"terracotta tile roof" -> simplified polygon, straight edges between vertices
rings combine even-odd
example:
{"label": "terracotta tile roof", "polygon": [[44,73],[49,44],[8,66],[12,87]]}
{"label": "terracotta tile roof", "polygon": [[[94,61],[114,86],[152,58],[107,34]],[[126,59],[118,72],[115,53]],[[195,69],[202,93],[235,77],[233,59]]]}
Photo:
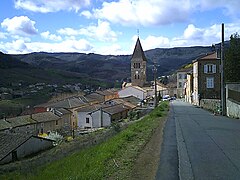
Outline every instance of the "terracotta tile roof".
{"label": "terracotta tile roof", "polygon": [[117,103],[115,104],[121,104],[125,106],[129,109],[133,109],[137,107],[137,105],[135,104],[129,103],[131,102],[126,101],[123,99],[119,99],[121,98],[117,99],[114,99],[110,101]]}
{"label": "terracotta tile roof", "polygon": [[115,105],[104,108],[102,110],[107,113],[111,115],[115,114],[128,110],[128,108],[122,104],[117,104],[119,105]]}
{"label": "terracotta tile roof", "polygon": [[213,52],[209,53],[202,55],[196,59],[192,61],[195,62],[203,60],[220,60],[217,56],[217,52]]}
{"label": "terracotta tile roof", "polygon": [[69,109],[79,107],[83,105],[88,104],[88,100],[84,97],[82,96],[78,96],[80,97],[73,97],[62,100],[55,102],[51,103],[47,103],[35,106],[36,107],[55,108],[65,108]]}
{"label": "terracotta tile roof", "polygon": [[94,101],[103,102],[104,100],[104,95],[94,92],[95,93],[93,93],[86,95],[85,96],[86,99],[90,102]]}
{"label": "terracotta tile roof", "polygon": [[54,121],[60,119],[60,117],[49,111],[47,112],[45,112],[33,114],[32,115],[33,120],[35,120],[37,122],[43,122]]}
{"label": "terracotta tile roof", "polygon": [[30,116],[31,115],[25,115],[23,116],[19,116],[11,118],[6,119],[6,121],[10,123],[12,127],[16,127],[23,126],[27,125],[34,124],[37,122],[33,120]]}
{"label": "terracotta tile roof", "polygon": [[141,99],[138,98],[134,96],[130,96],[121,98],[122,99],[125,101],[126,101],[132,104],[137,105],[140,101],[141,103]]}
{"label": "terracotta tile roof", "polygon": [[93,104],[95,105],[90,105],[83,107],[78,108],[76,111],[79,112],[90,112],[100,109],[102,106],[102,108],[111,106],[107,104]]}
{"label": "terracotta tile roof", "polygon": [[114,89],[109,89],[101,91],[97,91],[95,92],[101,95],[107,96],[108,95],[115,95],[118,91]]}
{"label": "terracotta tile roof", "polygon": [[11,126],[12,125],[3,119],[1,119],[0,122],[0,132],[2,130],[9,129]]}

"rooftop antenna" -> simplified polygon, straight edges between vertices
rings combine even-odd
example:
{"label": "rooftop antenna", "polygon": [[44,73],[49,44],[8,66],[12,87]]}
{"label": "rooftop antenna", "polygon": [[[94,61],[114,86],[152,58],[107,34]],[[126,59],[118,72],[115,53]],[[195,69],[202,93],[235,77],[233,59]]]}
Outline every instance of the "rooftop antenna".
{"label": "rooftop antenna", "polygon": [[139,38],[139,29],[137,29],[137,34]]}

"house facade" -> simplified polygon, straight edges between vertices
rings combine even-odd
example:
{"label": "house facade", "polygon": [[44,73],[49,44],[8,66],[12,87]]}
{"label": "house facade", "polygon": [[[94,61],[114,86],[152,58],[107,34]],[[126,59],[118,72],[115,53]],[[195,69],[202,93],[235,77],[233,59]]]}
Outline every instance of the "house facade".
{"label": "house facade", "polygon": [[64,120],[52,112],[49,111],[47,112],[32,114],[32,119],[37,122],[36,127],[38,134],[49,133],[47,132],[54,131],[60,131],[64,125]]}
{"label": "house facade", "polygon": [[112,121],[117,121],[119,120],[127,117],[127,114],[131,107],[126,106],[122,104],[99,104],[97,105],[91,105],[86,107],[80,108],[76,111],[78,111],[78,127],[82,129],[91,128],[96,128],[110,126]]}
{"label": "house facade", "polygon": [[185,90],[186,86],[187,78],[187,73],[193,69],[191,68],[184,68],[186,69],[181,69],[177,71],[177,97],[182,98],[184,98],[186,94]]}
{"label": "house facade", "polygon": [[193,95],[192,97],[193,93],[193,73],[191,72],[190,71],[187,75],[187,80],[185,84],[185,93],[186,91],[185,100],[186,102],[191,103],[193,102]]}
{"label": "house facade", "polygon": [[208,54],[193,61],[193,95],[192,93],[193,99],[193,104],[199,105],[201,99],[220,99],[220,58],[218,58],[217,53],[218,52],[215,52]]}

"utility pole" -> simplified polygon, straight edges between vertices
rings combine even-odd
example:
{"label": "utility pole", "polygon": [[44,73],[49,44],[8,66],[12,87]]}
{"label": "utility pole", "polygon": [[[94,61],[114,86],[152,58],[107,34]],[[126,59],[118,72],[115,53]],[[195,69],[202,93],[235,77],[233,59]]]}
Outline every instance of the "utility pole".
{"label": "utility pole", "polygon": [[154,107],[157,107],[158,105],[157,89],[157,85],[156,80],[157,76],[156,78],[157,74],[157,72],[156,63],[154,63],[154,69],[153,67],[154,77],[154,91],[155,95],[154,102]]}
{"label": "utility pole", "polygon": [[224,23],[222,23],[222,36],[221,51],[221,105],[222,115],[225,116],[226,114],[226,92],[225,88],[224,73]]}

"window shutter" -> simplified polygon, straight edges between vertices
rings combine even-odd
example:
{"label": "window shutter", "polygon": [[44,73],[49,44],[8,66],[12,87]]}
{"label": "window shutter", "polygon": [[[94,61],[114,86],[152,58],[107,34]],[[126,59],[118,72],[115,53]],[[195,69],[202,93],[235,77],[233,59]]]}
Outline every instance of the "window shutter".
{"label": "window shutter", "polygon": [[208,66],[206,65],[204,65],[204,73],[207,73],[208,71]]}
{"label": "window shutter", "polygon": [[213,73],[216,73],[216,65],[213,65]]}

